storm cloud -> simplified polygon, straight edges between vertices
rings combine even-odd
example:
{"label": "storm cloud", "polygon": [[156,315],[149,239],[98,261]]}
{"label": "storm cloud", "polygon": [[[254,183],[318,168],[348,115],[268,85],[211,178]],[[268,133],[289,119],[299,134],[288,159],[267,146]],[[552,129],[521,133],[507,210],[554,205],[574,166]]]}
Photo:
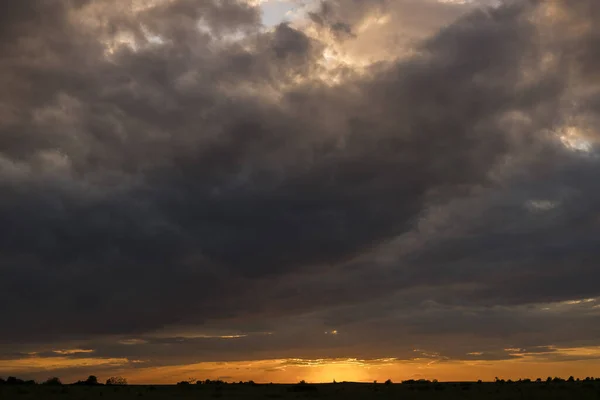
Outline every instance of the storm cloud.
{"label": "storm cloud", "polygon": [[[0,21],[0,300],[0,341],[19,351],[52,351],[53,343],[88,343],[100,357],[141,359],[155,353],[155,364],[277,357],[411,357],[414,349],[425,348],[450,359],[488,351],[491,359],[506,359],[505,347],[599,345],[600,311],[592,300],[567,313],[561,303],[598,297],[600,200],[597,120],[600,116],[600,36],[593,26],[600,18],[600,4],[593,0],[514,1],[465,4],[433,2],[327,0],[308,14],[304,24],[283,23],[268,30],[261,25],[259,7],[237,0],[180,0],[143,2],[37,0],[2,6]],[[369,35],[382,38],[370,62],[332,61],[331,48],[355,55]],[[232,339],[199,337],[179,340],[177,332],[156,338],[160,329],[184,326],[197,332],[214,329],[247,335]],[[402,27],[403,9],[432,16],[428,23]],[[176,343],[163,352],[160,340]]]}

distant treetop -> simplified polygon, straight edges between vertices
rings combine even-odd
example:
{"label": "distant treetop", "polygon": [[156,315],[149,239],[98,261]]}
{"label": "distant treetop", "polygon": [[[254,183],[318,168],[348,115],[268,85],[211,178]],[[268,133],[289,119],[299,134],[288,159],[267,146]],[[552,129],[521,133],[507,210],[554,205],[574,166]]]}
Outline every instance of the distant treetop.
{"label": "distant treetop", "polygon": [[115,376],[117,377],[111,377],[107,379],[106,384],[107,385],[127,385],[127,383],[128,383],[126,379],[120,376]]}
{"label": "distant treetop", "polygon": [[57,377],[50,377],[52,378],[48,378],[44,383],[46,385],[51,385],[55,386],[62,385],[62,384],[61,380]]}

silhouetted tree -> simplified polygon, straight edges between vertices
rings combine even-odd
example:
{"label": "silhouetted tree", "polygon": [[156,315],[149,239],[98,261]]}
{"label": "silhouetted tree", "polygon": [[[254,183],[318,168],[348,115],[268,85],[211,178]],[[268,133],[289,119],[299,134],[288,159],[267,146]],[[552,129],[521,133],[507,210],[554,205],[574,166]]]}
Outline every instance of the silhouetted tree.
{"label": "silhouetted tree", "polygon": [[61,380],[57,377],[50,377],[52,378],[48,378],[44,383],[45,385],[58,386],[62,385],[62,384]]}
{"label": "silhouetted tree", "polygon": [[[415,379],[408,379],[410,380],[405,380],[400,383],[405,384],[428,384],[433,383],[429,380],[425,379],[413,380]],[[434,383],[437,383],[437,380],[434,380]]]}
{"label": "silhouetted tree", "polygon": [[0,385],[6,384],[6,381],[2,378],[0,378]]}
{"label": "silhouetted tree", "polygon": [[79,386],[94,386],[101,385],[103,384],[99,383],[97,377],[93,375],[91,375],[84,381],[80,380],[72,384],[72,385]]}
{"label": "silhouetted tree", "polygon": [[537,383],[541,383],[542,381],[542,379],[541,378],[537,378],[536,381]]}
{"label": "silhouetted tree", "polygon": [[574,382],[575,380],[573,376],[570,376],[567,381],[570,382]]}
{"label": "silhouetted tree", "polygon": [[546,380],[547,383],[549,383],[553,381],[552,377],[548,377]]}
{"label": "silhouetted tree", "polygon": [[107,385],[127,385],[127,380],[124,378],[120,376],[115,376],[117,377],[111,377],[107,379],[106,384]]}
{"label": "silhouetted tree", "polygon": [[[227,383],[222,380],[213,380],[207,379],[202,383],[204,384],[209,385],[222,385]],[[193,381],[189,380],[187,380],[191,383],[193,383]],[[244,382],[239,381],[242,383]],[[198,381],[201,382],[203,381]]]}
{"label": "silhouetted tree", "polygon": [[181,381],[176,384],[182,386],[189,385],[191,384],[187,381]]}
{"label": "silhouetted tree", "polygon": [[390,379],[388,379],[385,381],[385,385],[390,385],[392,384],[392,380]]}
{"label": "silhouetted tree", "polygon": [[15,377],[11,376],[9,376],[6,381],[6,384],[11,385],[20,385],[24,384],[24,381]]}

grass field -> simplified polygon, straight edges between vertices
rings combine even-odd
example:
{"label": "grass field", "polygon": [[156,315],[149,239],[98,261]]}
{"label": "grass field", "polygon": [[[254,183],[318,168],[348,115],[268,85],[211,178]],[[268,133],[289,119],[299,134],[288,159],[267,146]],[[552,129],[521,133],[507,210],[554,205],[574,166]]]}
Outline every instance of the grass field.
{"label": "grass field", "polygon": [[482,383],[395,384],[385,385],[346,383],[307,385],[241,385],[233,384],[223,385],[153,386],[96,386],[92,387],[76,386],[0,386],[0,400],[23,399],[61,399],[65,400],[114,399],[214,399],[292,399],[296,398],[341,399],[494,399],[502,400],[519,399],[565,399],[573,400],[600,399],[600,382],[579,382],[565,383],[514,383],[510,384]]}

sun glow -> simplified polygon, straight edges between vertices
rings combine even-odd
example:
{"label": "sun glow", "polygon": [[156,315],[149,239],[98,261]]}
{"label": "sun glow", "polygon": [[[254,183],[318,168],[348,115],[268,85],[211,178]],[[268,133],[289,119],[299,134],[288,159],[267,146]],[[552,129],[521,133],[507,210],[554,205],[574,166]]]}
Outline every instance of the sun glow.
{"label": "sun glow", "polygon": [[334,381],[341,382],[345,381],[352,382],[370,381],[370,377],[367,370],[363,366],[351,361],[349,362],[343,361],[345,362],[336,362],[313,367],[306,372],[306,377],[305,379],[311,382],[330,382]]}

